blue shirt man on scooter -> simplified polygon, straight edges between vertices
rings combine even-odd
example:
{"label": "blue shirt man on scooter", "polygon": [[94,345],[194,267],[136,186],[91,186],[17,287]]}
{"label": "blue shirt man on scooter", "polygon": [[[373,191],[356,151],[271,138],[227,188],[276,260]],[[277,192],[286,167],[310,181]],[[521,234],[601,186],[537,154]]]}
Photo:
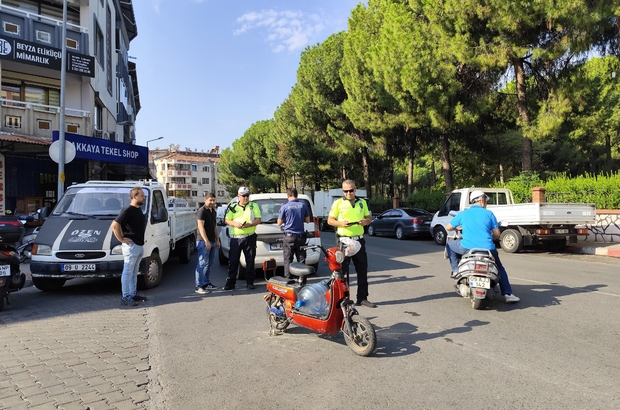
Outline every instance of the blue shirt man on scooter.
{"label": "blue shirt man on scooter", "polygon": [[471,249],[476,248],[486,249],[490,251],[494,258],[499,272],[500,280],[500,289],[507,303],[515,303],[521,299],[512,294],[512,290],[509,282],[507,273],[501,262],[493,240],[500,238],[500,232],[497,220],[494,214],[490,211],[486,209],[488,197],[482,190],[473,190],[470,195],[470,199],[471,207],[457,214],[446,226],[447,231],[453,231],[461,227],[463,236],[462,240],[448,241],[446,244],[446,252],[451,264],[452,272],[452,277],[454,277],[458,269],[459,258]]}

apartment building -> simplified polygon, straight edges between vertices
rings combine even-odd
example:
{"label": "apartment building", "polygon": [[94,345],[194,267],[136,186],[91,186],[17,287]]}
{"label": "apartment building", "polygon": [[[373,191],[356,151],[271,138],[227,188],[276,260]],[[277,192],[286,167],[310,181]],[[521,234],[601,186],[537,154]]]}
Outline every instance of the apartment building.
{"label": "apartment building", "polygon": [[[65,105],[65,140],[71,142],[75,149],[75,158],[65,166],[65,185],[92,179],[115,180],[143,178],[148,161],[148,148],[135,145],[135,120],[140,108],[136,64],[128,58],[130,43],[138,35],[132,0],[67,0]],[[22,213],[56,202],[58,183],[58,165],[50,158],[49,150],[51,143],[59,138],[61,115],[61,82],[63,23],[63,0],[0,0],[0,213],[10,210]]]}
{"label": "apartment building", "polygon": [[219,182],[218,173],[218,165],[220,160],[219,145],[208,152],[201,152],[187,148],[183,152],[178,145],[172,144],[166,149],[154,149],[149,152],[153,164],[152,169],[153,176],[167,187],[167,193],[168,197],[182,198],[197,205],[202,204],[205,192],[214,192],[216,196],[216,203],[220,205],[228,203],[230,197],[224,186]]}

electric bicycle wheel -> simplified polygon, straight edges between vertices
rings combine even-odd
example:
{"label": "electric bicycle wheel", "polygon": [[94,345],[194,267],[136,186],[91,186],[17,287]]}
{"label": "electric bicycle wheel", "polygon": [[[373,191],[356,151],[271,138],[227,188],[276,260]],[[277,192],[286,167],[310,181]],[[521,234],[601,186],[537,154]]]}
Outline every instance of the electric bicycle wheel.
{"label": "electric bicycle wheel", "polygon": [[[284,331],[288,327],[290,323],[286,317],[285,304],[283,303],[283,299],[272,294],[268,298],[266,311],[269,319],[270,325],[273,330]],[[271,310],[276,309],[281,312],[281,315]]]}
{"label": "electric bicycle wheel", "polygon": [[350,318],[352,334],[348,335],[346,324],[342,328],[346,344],[358,355],[366,357],[370,355],[374,350],[376,345],[376,334],[371,324],[367,319],[356,314],[349,317]]}

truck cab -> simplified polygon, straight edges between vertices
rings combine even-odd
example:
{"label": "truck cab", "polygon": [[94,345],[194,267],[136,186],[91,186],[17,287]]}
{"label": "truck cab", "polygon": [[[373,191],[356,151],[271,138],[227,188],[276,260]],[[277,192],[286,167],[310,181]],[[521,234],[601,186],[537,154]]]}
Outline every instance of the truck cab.
{"label": "truck cab", "polygon": [[[473,187],[469,188],[457,189],[450,193],[440,208],[435,214],[431,222],[430,231],[435,241],[439,245],[444,245],[448,236],[445,226],[449,223],[453,216],[450,215],[450,211],[459,212],[470,207],[469,196],[472,191],[477,190],[482,190],[489,198],[487,202],[487,208],[491,210],[496,206],[501,205],[508,205],[514,203],[512,192],[506,188],[482,188]],[[452,236],[454,233],[450,233]]]}

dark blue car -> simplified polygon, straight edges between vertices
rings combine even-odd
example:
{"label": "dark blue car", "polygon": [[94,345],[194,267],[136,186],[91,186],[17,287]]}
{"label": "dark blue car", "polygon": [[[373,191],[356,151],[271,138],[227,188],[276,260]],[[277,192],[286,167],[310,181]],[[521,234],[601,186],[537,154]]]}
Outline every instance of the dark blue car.
{"label": "dark blue car", "polygon": [[399,239],[404,239],[408,237],[419,235],[430,235],[430,225],[433,215],[425,210],[414,208],[395,208],[384,212],[374,219],[368,228],[368,234],[372,236],[379,235],[394,236]]}

